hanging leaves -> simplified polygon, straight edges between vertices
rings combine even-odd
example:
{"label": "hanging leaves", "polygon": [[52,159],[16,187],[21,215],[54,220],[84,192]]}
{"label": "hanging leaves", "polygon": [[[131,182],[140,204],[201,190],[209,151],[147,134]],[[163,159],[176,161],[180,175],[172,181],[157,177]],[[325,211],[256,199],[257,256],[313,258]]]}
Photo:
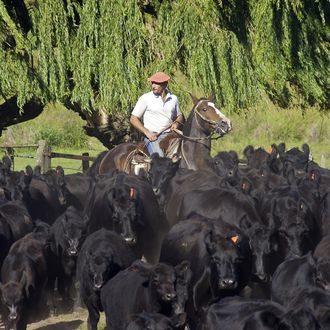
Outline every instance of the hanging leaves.
{"label": "hanging leaves", "polygon": [[204,0],[187,2],[183,0],[173,1],[140,0],[124,1],[94,0],[25,0],[29,30],[23,29],[17,19],[18,9],[13,2],[10,11],[6,0],[0,0],[0,92],[4,98],[17,94],[21,105],[34,95],[45,101],[61,101],[68,98],[87,111],[103,110],[114,116],[128,116],[139,96],[150,88],[146,78],[156,70],[164,70],[172,75],[171,90],[179,96],[182,110],[189,111],[191,101],[187,92],[194,90],[207,95],[212,92],[227,112],[234,111],[254,105],[265,92],[276,102],[288,107],[297,93],[305,104],[319,104],[329,107],[329,42],[330,32],[326,8],[328,0],[311,1],[303,0]]}

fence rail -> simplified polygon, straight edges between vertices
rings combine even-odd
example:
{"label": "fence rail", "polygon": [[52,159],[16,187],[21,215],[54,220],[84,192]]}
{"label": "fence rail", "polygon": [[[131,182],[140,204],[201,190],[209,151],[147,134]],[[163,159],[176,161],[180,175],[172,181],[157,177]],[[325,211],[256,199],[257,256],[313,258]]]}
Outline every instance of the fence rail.
{"label": "fence rail", "polygon": [[[42,173],[44,173],[51,169],[51,162],[52,158],[60,158],[78,160],[82,160],[82,171],[85,172],[88,170],[90,161],[94,161],[97,157],[91,157],[88,153],[84,153],[81,155],[66,154],[62,153],[52,152],[51,148],[45,140],[39,140],[38,144],[26,145],[10,145],[8,144],[0,145],[0,149],[1,148],[6,150],[6,154],[10,157],[14,167],[14,158],[27,158],[36,159],[36,165],[40,165]],[[30,155],[16,155],[14,151],[16,149],[21,149],[24,148],[36,148],[36,153],[34,156]]]}

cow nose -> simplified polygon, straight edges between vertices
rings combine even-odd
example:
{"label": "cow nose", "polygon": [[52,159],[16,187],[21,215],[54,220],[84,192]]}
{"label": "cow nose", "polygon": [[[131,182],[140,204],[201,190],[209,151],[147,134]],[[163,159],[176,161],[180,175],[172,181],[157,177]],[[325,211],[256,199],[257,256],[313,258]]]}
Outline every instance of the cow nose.
{"label": "cow nose", "polygon": [[159,196],[160,194],[160,189],[158,188],[153,188],[153,191],[156,196]]}
{"label": "cow nose", "polygon": [[62,206],[66,205],[66,201],[65,197],[59,197],[59,202],[61,206]]}
{"label": "cow nose", "polygon": [[68,252],[69,256],[76,256],[78,252],[76,249],[70,249]]}
{"label": "cow nose", "polygon": [[173,300],[176,296],[176,294],[174,293],[167,293],[166,295],[166,299],[169,300]]}
{"label": "cow nose", "polygon": [[268,278],[267,274],[263,273],[259,274],[256,274],[256,276],[260,281],[265,282],[266,282]]}
{"label": "cow nose", "polygon": [[136,243],[136,238],[134,237],[126,237],[124,238],[127,243],[131,245],[137,244]]}
{"label": "cow nose", "polygon": [[16,320],[17,318],[17,313],[15,312],[11,312],[9,316],[10,320]]}
{"label": "cow nose", "polygon": [[232,279],[222,279],[220,282],[220,287],[225,289],[228,288],[235,288],[236,286],[236,281]]}

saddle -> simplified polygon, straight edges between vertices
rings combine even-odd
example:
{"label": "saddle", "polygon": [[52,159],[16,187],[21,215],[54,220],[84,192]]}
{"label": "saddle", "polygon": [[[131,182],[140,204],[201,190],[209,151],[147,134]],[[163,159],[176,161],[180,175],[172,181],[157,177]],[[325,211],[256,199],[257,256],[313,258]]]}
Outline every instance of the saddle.
{"label": "saddle", "polygon": [[[126,163],[124,171],[131,174],[139,175],[141,170],[147,174],[150,168],[151,159],[144,142],[140,142],[134,150],[127,156]],[[171,132],[160,142],[160,146],[164,152],[165,156],[172,159],[176,161],[178,153],[180,146],[181,139],[176,132]]]}

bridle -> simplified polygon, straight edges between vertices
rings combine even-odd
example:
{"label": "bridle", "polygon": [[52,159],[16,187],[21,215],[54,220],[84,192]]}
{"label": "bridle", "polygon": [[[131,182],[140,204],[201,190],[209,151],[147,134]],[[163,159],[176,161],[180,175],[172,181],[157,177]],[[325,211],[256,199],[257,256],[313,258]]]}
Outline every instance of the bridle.
{"label": "bridle", "polygon": [[203,131],[205,127],[202,127],[198,119],[198,117],[202,119],[205,122],[211,125],[213,128],[210,132],[210,134],[204,137],[196,138],[184,135],[181,131],[177,130],[178,129],[172,130],[175,132],[183,138],[187,140],[194,141],[201,141],[211,139],[218,139],[222,136],[220,136],[216,138],[212,138],[212,136],[217,128],[220,128],[222,134],[225,134],[226,132],[222,130],[222,129],[219,124],[219,122],[209,119],[202,115],[198,110],[198,107],[202,101],[207,101],[203,99],[204,100],[200,100],[194,108],[194,116],[197,124]]}

